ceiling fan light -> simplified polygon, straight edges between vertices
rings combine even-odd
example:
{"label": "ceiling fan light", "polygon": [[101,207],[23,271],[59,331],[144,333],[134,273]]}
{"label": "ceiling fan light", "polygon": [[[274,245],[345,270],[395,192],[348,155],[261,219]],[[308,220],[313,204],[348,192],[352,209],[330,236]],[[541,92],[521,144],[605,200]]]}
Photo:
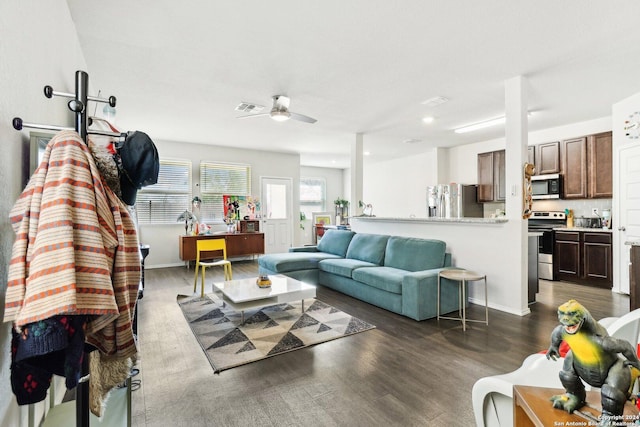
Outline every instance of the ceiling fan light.
{"label": "ceiling fan light", "polygon": [[290,113],[287,111],[283,111],[275,110],[271,112],[270,116],[273,120],[281,122],[288,120],[290,117]]}

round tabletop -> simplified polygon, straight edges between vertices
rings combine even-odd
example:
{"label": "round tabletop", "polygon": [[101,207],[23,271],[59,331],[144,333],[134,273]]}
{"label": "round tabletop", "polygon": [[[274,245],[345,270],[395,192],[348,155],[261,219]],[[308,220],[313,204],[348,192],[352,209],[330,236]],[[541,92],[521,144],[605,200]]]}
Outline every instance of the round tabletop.
{"label": "round tabletop", "polygon": [[444,270],[440,271],[439,276],[452,280],[478,280],[483,279],[487,276],[473,271],[468,270],[454,269]]}

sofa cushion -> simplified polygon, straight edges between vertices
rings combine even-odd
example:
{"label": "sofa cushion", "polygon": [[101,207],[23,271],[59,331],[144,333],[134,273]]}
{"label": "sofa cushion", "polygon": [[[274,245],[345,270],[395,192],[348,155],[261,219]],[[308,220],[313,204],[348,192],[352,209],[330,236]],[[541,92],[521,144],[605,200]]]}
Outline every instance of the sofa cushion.
{"label": "sofa cushion", "polygon": [[379,265],[368,262],[355,259],[343,259],[338,258],[334,259],[327,259],[320,261],[318,266],[319,270],[349,278],[351,278],[353,270],[365,267],[374,267]]}
{"label": "sofa cushion", "polygon": [[383,264],[386,247],[389,236],[375,234],[357,233],[352,239],[346,253],[346,258],[356,259],[379,265]]}
{"label": "sofa cushion", "polygon": [[259,259],[259,265],[271,271],[279,273],[284,273],[292,271],[318,268],[318,264],[321,260],[331,258],[340,258],[336,255],[319,252],[296,252],[290,253],[285,253],[263,255]]}
{"label": "sofa cushion", "polygon": [[413,238],[392,236],[388,238],[384,261],[384,266],[391,267],[412,272],[437,268],[441,268],[444,266],[446,243],[439,240]]}
{"label": "sofa cushion", "polygon": [[340,257],[345,257],[349,245],[355,233],[355,232],[347,230],[335,230],[331,229],[326,231],[320,240],[317,246],[318,251],[336,255]]}
{"label": "sofa cushion", "polygon": [[408,274],[408,271],[390,267],[379,266],[377,267],[360,268],[353,271],[352,276],[354,280],[385,291],[397,294],[402,294],[402,283],[404,276]]}

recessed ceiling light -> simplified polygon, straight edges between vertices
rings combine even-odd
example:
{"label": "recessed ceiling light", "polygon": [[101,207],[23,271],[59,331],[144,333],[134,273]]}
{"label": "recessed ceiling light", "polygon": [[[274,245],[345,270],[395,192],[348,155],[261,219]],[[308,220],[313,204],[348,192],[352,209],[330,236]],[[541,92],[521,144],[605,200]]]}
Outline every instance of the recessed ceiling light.
{"label": "recessed ceiling light", "polygon": [[363,155],[368,156],[371,154],[369,151],[365,151],[364,153],[363,151]]}
{"label": "recessed ceiling light", "polygon": [[436,119],[432,116],[425,116],[427,117],[423,117],[422,121],[427,124],[434,123],[432,122]]}
{"label": "recessed ceiling light", "polygon": [[428,107],[433,107],[444,103],[448,101],[448,98],[441,96],[435,96],[424,101],[420,104],[427,106]]}

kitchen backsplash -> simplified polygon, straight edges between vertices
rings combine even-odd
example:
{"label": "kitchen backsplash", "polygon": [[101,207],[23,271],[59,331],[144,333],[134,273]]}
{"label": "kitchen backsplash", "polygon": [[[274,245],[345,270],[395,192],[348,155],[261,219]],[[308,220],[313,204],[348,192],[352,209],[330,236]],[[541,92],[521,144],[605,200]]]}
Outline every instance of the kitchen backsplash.
{"label": "kitchen backsplash", "polygon": [[[573,210],[575,218],[582,216],[587,217],[592,217],[592,208],[597,208],[600,216],[604,209],[612,209],[612,199],[570,199],[566,200],[537,200],[533,202],[533,211],[563,211],[567,209]],[[497,209],[505,209],[505,203],[484,203],[483,205],[485,218],[489,218],[492,214],[495,215]]]}
{"label": "kitchen backsplash", "polygon": [[573,210],[575,217],[592,217],[592,208],[597,208],[600,216],[601,216],[604,209],[612,209],[612,199],[570,199],[566,200],[538,200],[533,202],[533,211],[563,211],[567,209]]}

